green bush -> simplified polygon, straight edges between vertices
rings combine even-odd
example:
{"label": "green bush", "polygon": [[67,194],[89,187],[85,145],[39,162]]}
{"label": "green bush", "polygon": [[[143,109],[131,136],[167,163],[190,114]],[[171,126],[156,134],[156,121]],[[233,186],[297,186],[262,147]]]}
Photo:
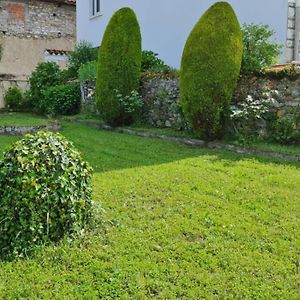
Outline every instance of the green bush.
{"label": "green bush", "polygon": [[82,158],[72,144],[59,134],[40,132],[35,135],[28,135],[23,139],[14,144],[4,155],[0,163],[0,220],[0,257],[4,258],[24,256],[31,251],[34,247],[58,242],[64,237],[79,233],[91,221],[92,212],[91,189],[90,185],[92,174],[92,169]]}
{"label": "green bush", "polygon": [[30,86],[29,92],[27,94],[31,106],[34,111],[40,113],[45,113],[47,108],[44,104],[45,102],[43,99],[44,91],[48,88],[56,85],[61,84],[61,72],[58,65],[53,62],[45,62],[39,64],[33,72],[29,80]]}
{"label": "green bush", "polygon": [[78,78],[78,72],[81,66],[87,63],[92,61],[96,61],[98,56],[98,49],[93,47],[90,43],[83,41],[77,45],[75,49],[70,55],[68,60],[69,64],[69,66],[67,72],[70,78],[74,78],[72,79]]}
{"label": "green bush", "polygon": [[86,63],[80,67],[79,71],[78,72],[78,77],[80,81],[96,82],[97,72],[97,61],[93,61]]}
{"label": "green bush", "polygon": [[141,115],[142,110],[144,103],[142,98],[140,94],[136,91],[132,91],[129,96],[124,96],[117,90],[115,90],[116,96],[117,99],[124,113],[123,120],[124,120],[124,124],[130,124],[138,120],[138,119]]}
{"label": "green bush", "polygon": [[284,117],[280,117],[278,118],[270,124],[269,128],[270,136],[271,140],[281,144],[290,144],[294,142],[299,142],[300,140],[300,130],[299,126],[300,124],[298,120],[298,124],[295,117],[293,116],[286,116]]}
{"label": "green bush", "polygon": [[24,97],[22,92],[20,88],[16,86],[12,87],[11,87],[5,92],[4,99],[6,107],[13,110],[19,110],[23,108],[25,103]]}
{"label": "green bush", "polygon": [[141,71],[141,37],[140,28],[135,13],[129,8],[122,8],[113,15],[106,29],[99,52],[98,68],[97,73],[96,96],[98,109],[104,121],[114,126],[120,125],[124,124],[126,117],[124,112],[115,94],[116,89],[124,96],[128,96],[134,90],[138,90]]}
{"label": "green bush", "polygon": [[165,72],[169,70],[170,70],[170,66],[166,65],[164,61],[159,58],[158,59],[158,54],[152,51],[149,51],[145,50],[143,51],[142,52],[142,59],[141,68],[142,72],[152,71],[157,72]]}
{"label": "green bush", "polygon": [[81,100],[81,93],[79,84],[75,83],[66,83],[68,84],[63,84],[47,88],[43,93],[42,102],[42,106],[45,107],[45,112],[50,115],[72,115],[76,114],[80,112]]}
{"label": "green bush", "polygon": [[242,67],[241,69],[243,73],[260,73],[266,68],[277,62],[279,55],[280,55],[282,46],[279,44],[271,40],[274,34],[274,31],[270,29],[269,25],[257,24],[245,24],[242,26],[243,44],[244,49],[243,52]]}
{"label": "green bush", "polygon": [[180,78],[181,102],[184,114],[191,127],[200,138],[209,139],[214,139],[220,135],[222,124],[222,120],[228,111],[234,89],[236,85],[240,70],[242,55],[242,36],[239,24],[235,14],[232,8],[228,3],[222,2],[218,2],[211,7],[201,18],[195,26],[188,39],[185,47],[182,59]]}

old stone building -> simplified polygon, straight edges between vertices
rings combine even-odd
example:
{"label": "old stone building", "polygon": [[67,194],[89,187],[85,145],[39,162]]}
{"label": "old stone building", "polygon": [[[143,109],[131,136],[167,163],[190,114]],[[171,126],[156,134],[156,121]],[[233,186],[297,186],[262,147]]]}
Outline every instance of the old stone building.
{"label": "old stone building", "polygon": [[67,54],[74,48],[76,41],[76,0],[0,0],[0,43],[3,48],[2,60],[0,62],[0,107],[4,107],[3,98],[4,91],[13,85],[17,85],[26,89],[28,78],[39,62],[46,61],[55,61],[63,67],[66,63]]}

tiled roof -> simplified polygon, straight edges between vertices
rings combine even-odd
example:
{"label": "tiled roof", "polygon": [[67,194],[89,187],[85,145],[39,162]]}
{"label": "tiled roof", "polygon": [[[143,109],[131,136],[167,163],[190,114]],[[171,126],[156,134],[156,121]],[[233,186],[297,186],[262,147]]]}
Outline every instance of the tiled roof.
{"label": "tiled roof", "polygon": [[62,3],[71,5],[75,5],[76,7],[76,0],[44,0],[44,1],[56,3]]}
{"label": "tiled roof", "polygon": [[63,50],[53,49],[47,49],[45,50],[49,53],[48,54],[53,55],[57,55],[64,56],[62,55],[68,56],[70,53],[70,51]]}

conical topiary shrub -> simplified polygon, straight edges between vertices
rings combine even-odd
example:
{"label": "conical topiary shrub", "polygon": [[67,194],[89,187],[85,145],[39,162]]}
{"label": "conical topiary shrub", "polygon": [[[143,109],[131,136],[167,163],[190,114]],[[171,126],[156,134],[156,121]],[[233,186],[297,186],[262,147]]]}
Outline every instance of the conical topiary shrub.
{"label": "conical topiary shrub", "polygon": [[220,135],[222,124],[222,120],[229,106],[238,78],[240,71],[243,50],[242,35],[239,23],[235,14],[230,4],[223,2],[218,2],[208,9],[195,26],[190,35],[187,41],[182,58],[180,84],[181,98],[181,102],[185,117],[198,136],[208,140],[216,138]]}
{"label": "conical topiary shrub", "polygon": [[126,116],[121,105],[116,96],[117,93],[127,97],[133,91],[138,89],[141,69],[141,59],[142,55],[141,44],[141,36],[139,24],[133,10],[129,8],[122,8],[113,15],[106,29],[99,52],[98,68],[97,75],[96,93],[97,105],[100,113],[105,122],[115,126],[124,124]]}

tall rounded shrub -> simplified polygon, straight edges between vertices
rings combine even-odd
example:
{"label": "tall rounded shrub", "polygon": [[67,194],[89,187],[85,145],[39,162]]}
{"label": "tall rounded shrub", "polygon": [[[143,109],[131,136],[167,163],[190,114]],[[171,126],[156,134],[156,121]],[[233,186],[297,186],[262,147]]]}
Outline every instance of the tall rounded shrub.
{"label": "tall rounded shrub", "polygon": [[116,90],[124,96],[128,96],[133,91],[138,89],[141,69],[141,36],[139,24],[133,10],[129,8],[122,8],[113,15],[106,29],[99,52],[97,76],[96,93],[97,105],[100,113],[104,121],[112,125],[121,125],[125,122],[124,117],[124,109],[116,96]]}
{"label": "tall rounded shrub", "polygon": [[180,88],[181,96],[181,102],[184,114],[187,120],[198,136],[207,140],[216,138],[220,135],[222,124],[222,120],[229,106],[233,92],[237,82],[240,71],[243,49],[241,28],[232,7],[227,2],[218,2],[208,9],[195,26],[190,35],[185,46],[181,66]]}
{"label": "tall rounded shrub", "polygon": [[0,257],[5,258],[26,255],[33,247],[57,242],[67,235],[78,233],[90,222],[92,216],[91,185],[92,170],[88,163],[84,161],[79,153],[69,141],[59,134],[40,132],[35,135],[28,135],[23,139],[14,144],[4,155],[0,163]]}

